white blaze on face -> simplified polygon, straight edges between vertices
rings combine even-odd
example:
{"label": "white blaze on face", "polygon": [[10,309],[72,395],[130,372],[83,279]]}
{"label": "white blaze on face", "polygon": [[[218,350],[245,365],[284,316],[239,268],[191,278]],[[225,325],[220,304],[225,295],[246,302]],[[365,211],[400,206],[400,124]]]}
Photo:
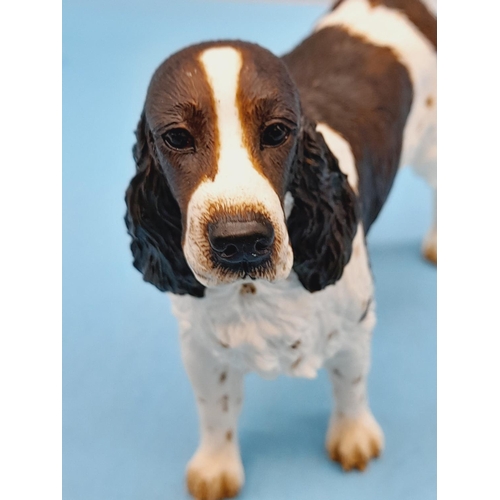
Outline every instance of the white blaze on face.
{"label": "white blaze on face", "polygon": [[245,211],[262,213],[268,217],[274,228],[276,247],[272,264],[273,268],[264,276],[271,281],[286,278],[291,270],[293,259],[283,212],[279,198],[269,181],[255,169],[250,154],[245,146],[244,135],[237,103],[237,95],[242,59],[240,52],[231,47],[219,47],[206,50],[198,57],[204,68],[215,104],[216,122],[208,126],[218,127],[219,151],[216,176],[213,181],[209,179],[203,180],[192,195],[187,210],[187,222],[186,235],[183,248],[186,259],[197,279],[206,286],[212,286],[233,281],[235,277],[227,276],[214,268],[210,257],[211,253],[206,226],[211,210],[215,209],[228,215]]}

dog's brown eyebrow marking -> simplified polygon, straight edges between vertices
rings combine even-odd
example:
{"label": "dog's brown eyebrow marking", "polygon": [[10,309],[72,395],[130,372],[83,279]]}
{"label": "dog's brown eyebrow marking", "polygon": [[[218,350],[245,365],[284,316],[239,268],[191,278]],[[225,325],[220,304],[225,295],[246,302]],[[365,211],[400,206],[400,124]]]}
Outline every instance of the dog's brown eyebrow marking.
{"label": "dog's brown eyebrow marking", "polygon": [[[181,211],[181,216],[185,217],[190,198],[202,181],[215,179],[220,146],[219,132],[216,126],[216,105],[211,87],[204,66],[200,60],[200,52],[204,46],[192,46],[174,54],[161,64],[152,77],[146,98],[144,109],[147,124],[151,129],[153,152],[157,159],[161,160],[169,174],[169,187],[175,197]],[[166,146],[162,136],[168,130],[174,128],[186,128],[194,139],[194,150],[192,154],[178,154]],[[196,162],[197,169],[184,168],[194,161]]]}
{"label": "dog's brown eyebrow marking", "polygon": [[298,340],[294,342],[290,347],[293,349],[295,349],[299,347],[301,343],[301,340]]}
{"label": "dog's brown eyebrow marking", "polygon": [[[169,129],[185,125],[204,112],[203,108],[197,101],[189,100],[191,101],[179,102],[171,105],[165,109],[158,110],[154,108],[150,113],[151,123],[151,132],[155,135],[160,135]],[[210,110],[206,110],[208,113]]]}
{"label": "dog's brown eyebrow marking", "polygon": [[366,317],[368,313],[370,305],[371,305],[372,299],[371,297],[369,300],[368,298],[367,304],[365,310],[361,316],[358,322],[361,323]]}
{"label": "dog's brown eyebrow marking", "polygon": [[432,107],[432,106],[434,102],[433,98],[432,96],[428,96],[425,102],[426,106],[428,107]]}
{"label": "dog's brown eyebrow marking", "polygon": [[219,379],[219,382],[222,384],[226,381],[227,377],[227,372],[222,372]]}
{"label": "dog's brown eyebrow marking", "polygon": [[230,442],[231,440],[232,442],[233,436],[233,432],[232,430],[228,430],[226,433],[226,440]]}

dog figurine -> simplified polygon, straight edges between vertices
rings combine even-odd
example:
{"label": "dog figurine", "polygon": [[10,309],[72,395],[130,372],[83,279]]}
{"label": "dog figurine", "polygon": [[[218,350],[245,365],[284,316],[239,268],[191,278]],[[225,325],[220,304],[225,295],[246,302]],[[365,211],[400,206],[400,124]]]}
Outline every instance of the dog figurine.
{"label": "dog figurine", "polygon": [[[218,41],[190,46],[169,57],[153,74],[136,134],[133,152],[137,170],[126,193],[126,220],[135,266],[158,290],[168,292],[179,324],[183,360],[196,397],[202,440],[187,469],[187,489],[199,500],[216,500],[237,495],[245,481],[236,426],[243,399],[243,377],[251,370],[269,378],[281,374],[312,379],[323,366],[331,378],[336,405],[326,437],[328,455],[346,470],[363,468],[383,450],[383,434],[369,408],[366,387],[370,356],[370,339],[375,323],[374,286],[364,237],[383,206],[400,164],[410,164],[436,188],[436,7],[419,0],[339,0],[319,22],[313,33],[291,52],[280,58],[257,45],[240,41]],[[423,244],[427,259],[437,261],[435,223]]]}

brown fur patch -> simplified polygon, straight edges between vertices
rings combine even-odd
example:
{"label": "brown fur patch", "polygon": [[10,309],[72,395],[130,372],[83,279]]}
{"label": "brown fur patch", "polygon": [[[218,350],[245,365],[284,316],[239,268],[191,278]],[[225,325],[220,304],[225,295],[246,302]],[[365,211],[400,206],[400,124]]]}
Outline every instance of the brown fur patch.
{"label": "brown fur patch", "polygon": [[295,341],[290,347],[293,349],[297,349],[301,344],[301,341],[299,340]]}
{"label": "brown fur patch", "polygon": [[[216,122],[216,110],[214,98],[203,65],[199,60],[200,53],[215,44],[210,43],[192,46],[175,53],[160,65],[152,77],[145,103],[145,114],[151,133],[151,148],[158,160],[165,175],[171,191],[180,207],[184,224],[188,204],[192,194],[203,179],[215,179],[219,151],[219,140]],[[182,128],[188,130],[194,139],[194,152],[174,151],[166,145],[162,137],[169,129]]]}
{"label": "brown fur patch", "polygon": [[294,370],[298,367],[302,360],[302,357],[300,357],[296,359],[291,366],[292,370]]}
{"label": "brown fur patch", "polygon": [[425,102],[426,106],[430,108],[431,107],[433,106],[434,102],[434,100],[432,96],[428,96]]}
{"label": "brown fur patch", "polygon": [[226,381],[227,377],[227,372],[222,372],[219,378],[220,385],[221,384],[222,384]]}
{"label": "brown fur patch", "polygon": [[228,441],[232,441],[233,437],[233,434],[232,430],[228,430],[226,433],[226,440]]}
{"label": "brown fur patch", "polygon": [[362,219],[366,233],[378,215],[389,193],[399,167],[404,128],[413,98],[413,88],[408,69],[399,61],[398,57],[390,48],[371,44],[364,38],[352,35],[343,26],[329,26],[315,32],[289,53],[283,57],[299,89],[304,115],[314,122],[322,122],[340,134],[349,144],[355,159],[359,178],[358,189],[362,212]]}
{"label": "brown fur patch", "polygon": [[242,295],[246,295],[248,294],[255,295],[257,291],[255,285],[251,283],[245,283],[241,286],[240,293]]}

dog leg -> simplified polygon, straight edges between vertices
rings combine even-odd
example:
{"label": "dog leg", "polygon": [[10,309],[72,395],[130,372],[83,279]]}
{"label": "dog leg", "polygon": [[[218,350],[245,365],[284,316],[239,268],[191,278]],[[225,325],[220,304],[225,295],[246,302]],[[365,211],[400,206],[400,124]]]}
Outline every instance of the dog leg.
{"label": "dog leg", "polygon": [[369,408],[366,391],[367,376],[369,369],[370,347],[370,332],[366,330],[352,334],[356,343],[338,353],[326,366],[333,385],[336,407],[331,418],[326,439],[326,449],[331,459],[340,463],[345,472],[354,468],[364,470],[369,460],[378,456],[382,452],[384,439],[382,431],[372,414]]}
{"label": "dog leg", "polygon": [[[433,215],[433,222],[422,243],[422,253],[425,259],[434,264],[437,264],[437,169],[436,156],[437,152],[436,143],[436,126],[430,128],[423,141],[421,149],[414,160],[412,165],[416,173],[423,178],[433,191],[434,198]],[[435,115],[433,119],[435,121]]]}
{"label": "dog leg", "polygon": [[198,500],[216,500],[236,496],[244,483],[244,471],[240,456],[237,432],[237,423],[242,404],[243,392],[243,374],[218,362],[210,352],[190,342],[183,345],[183,355],[184,363],[195,393],[200,423],[200,442],[199,447],[187,466],[187,486],[190,493]]}

